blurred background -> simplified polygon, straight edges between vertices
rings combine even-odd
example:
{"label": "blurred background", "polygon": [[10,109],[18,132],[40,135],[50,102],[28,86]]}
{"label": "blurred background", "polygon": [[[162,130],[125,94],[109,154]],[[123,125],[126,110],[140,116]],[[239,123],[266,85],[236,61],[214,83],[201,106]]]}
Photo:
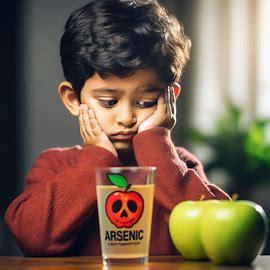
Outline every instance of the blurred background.
{"label": "blurred background", "polygon": [[[163,0],[162,3],[183,22],[186,34],[192,39],[191,61],[186,67],[181,81],[182,91],[177,106],[177,123],[172,133],[173,143],[187,148],[201,159],[210,181],[217,184],[231,195],[236,192],[240,199],[248,199],[260,204],[270,217],[270,59],[270,0]],[[0,231],[0,255],[22,255],[3,221],[4,212],[13,199],[22,192],[25,176],[40,152],[47,148],[59,146],[70,146],[81,143],[77,120],[69,115],[57,96],[57,86],[63,79],[59,55],[59,42],[65,22],[72,11],[88,1],[80,0],[61,0],[55,1],[27,0],[21,1],[11,0],[6,2],[0,11],[1,43],[1,60],[0,71],[2,92],[1,93],[1,139],[3,146],[1,153],[2,177],[0,193],[1,204]],[[270,242],[269,238],[263,253],[270,254]]]}

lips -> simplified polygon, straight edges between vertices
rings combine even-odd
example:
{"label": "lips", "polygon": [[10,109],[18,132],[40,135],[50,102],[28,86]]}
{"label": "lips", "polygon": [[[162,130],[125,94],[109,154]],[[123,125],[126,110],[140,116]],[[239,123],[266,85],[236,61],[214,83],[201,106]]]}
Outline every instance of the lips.
{"label": "lips", "polygon": [[110,136],[114,139],[123,140],[128,140],[132,138],[132,136],[133,138],[135,134],[134,133],[132,134],[123,135],[121,134]]}
{"label": "lips", "polygon": [[114,139],[121,140],[129,140],[134,137],[136,133],[134,132],[129,132],[127,133],[121,132],[117,134],[110,136]]}

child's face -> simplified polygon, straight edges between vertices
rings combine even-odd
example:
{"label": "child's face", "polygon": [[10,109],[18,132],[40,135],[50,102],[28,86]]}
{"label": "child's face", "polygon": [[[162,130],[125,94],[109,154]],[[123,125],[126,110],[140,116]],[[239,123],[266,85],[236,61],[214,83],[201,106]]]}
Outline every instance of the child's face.
{"label": "child's face", "polygon": [[86,81],[81,91],[81,103],[86,104],[94,110],[98,121],[101,127],[113,144],[117,151],[128,151],[132,149],[132,138],[129,140],[117,140],[110,137],[114,134],[122,131],[126,132],[133,131],[137,133],[139,125],[156,110],[158,97],[164,90],[165,85],[160,82],[156,72],[152,69],[149,68],[137,71],[134,75],[127,77],[121,79],[115,76],[110,76],[109,78],[103,79],[97,74],[87,80]]}

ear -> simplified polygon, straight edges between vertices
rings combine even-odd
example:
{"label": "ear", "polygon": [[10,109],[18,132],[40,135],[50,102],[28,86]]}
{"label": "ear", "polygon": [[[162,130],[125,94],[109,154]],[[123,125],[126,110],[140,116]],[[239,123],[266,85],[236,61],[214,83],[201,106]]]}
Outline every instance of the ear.
{"label": "ear", "polygon": [[180,84],[179,84],[175,82],[171,85],[173,88],[176,99],[177,100],[179,96],[181,91],[181,87]]}
{"label": "ear", "polygon": [[71,83],[67,81],[64,81],[60,83],[58,87],[58,93],[61,99],[65,106],[71,114],[77,117],[79,116],[79,111],[80,103],[73,88]]}

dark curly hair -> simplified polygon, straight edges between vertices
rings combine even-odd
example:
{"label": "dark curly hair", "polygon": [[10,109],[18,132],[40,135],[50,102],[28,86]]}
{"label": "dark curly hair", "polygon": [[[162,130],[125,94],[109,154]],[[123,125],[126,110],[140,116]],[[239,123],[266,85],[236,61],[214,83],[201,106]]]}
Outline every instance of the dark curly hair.
{"label": "dark curly hair", "polygon": [[97,72],[103,78],[114,75],[120,78],[130,76],[139,69],[150,67],[154,68],[159,75],[161,81],[167,84],[179,81],[184,67],[190,57],[191,40],[185,35],[182,24],[161,5],[155,0],[91,0],[88,4],[72,12],[66,23],[60,44],[60,53],[64,76],[72,85],[78,98],[80,99],[80,92],[86,80],[91,77]]}

